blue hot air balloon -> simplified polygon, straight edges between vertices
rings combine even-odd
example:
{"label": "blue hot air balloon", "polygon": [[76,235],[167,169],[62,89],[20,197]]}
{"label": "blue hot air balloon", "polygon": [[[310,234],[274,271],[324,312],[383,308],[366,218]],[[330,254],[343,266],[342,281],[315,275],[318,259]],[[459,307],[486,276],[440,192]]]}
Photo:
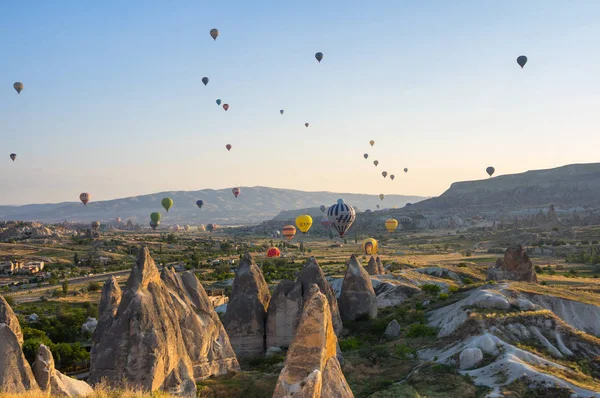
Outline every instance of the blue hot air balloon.
{"label": "blue hot air balloon", "polygon": [[217,99],[216,102],[218,106],[220,106],[222,102],[221,99]]}
{"label": "blue hot air balloon", "polygon": [[196,205],[199,206],[197,207],[201,209],[203,205],[203,201],[202,200],[198,200],[196,203]]}
{"label": "blue hot air balloon", "polygon": [[329,220],[331,224],[337,231],[342,238],[354,221],[356,217],[355,211],[353,207],[349,205],[344,203],[343,199],[338,199],[337,203],[332,206],[328,210],[327,215]]}

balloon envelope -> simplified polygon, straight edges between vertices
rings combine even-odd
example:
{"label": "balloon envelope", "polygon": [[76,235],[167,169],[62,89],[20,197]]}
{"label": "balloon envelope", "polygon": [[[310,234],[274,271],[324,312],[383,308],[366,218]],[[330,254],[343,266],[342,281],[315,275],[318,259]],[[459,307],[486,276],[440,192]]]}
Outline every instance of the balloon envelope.
{"label": "balloon envelope", "polygon": [[88,193],[81,193],[79,197],[81,202],[85,205],[87,205],[87,204],[91,198],[91,195]]}
{"label": "balloon envelope", "polygon": [[390,175],[390,179],[393,180],[395,179],[395,175],[391,174],[393,175]]}
{"label": "balloon envelope", "polygon": [[384,201],[383,200],[385,195],[384,194],[380,194],[379,196],[380,200]]}
{"label": "balloon envelope", "polygon": [[98,230],[100,226],[100,222],[99,221],[95,221],[91,223],[91,228],[93,231],[97,231]]}
{"label": "balloon envelope", "polygon": [[320,208],[321,212],[325,213],[324,212],[328,209],[327,208],[325,205],[321,205]]}
{"label": "balloon envelope", "polygon": [[408,172],[408,168],[404,168],[404,172],[407,173]]}
{"label": "balloon envelope", "polygon": [[172,207],[174,202],[173,201],[171,198],[166,198],[162,199],[161,203],[163,207],[168,212],[171,207]]}
{"label": "balloon envelope", "polygon": [[527,62],[527,57],[523,55],[522,55],[517,58],[517,62],[521,68],[523,68]]}
{"label": "balloon envelope", "polygon": [[320,63],[323,58],[323,53],[319,52],[318,51],[315,55],[315,57],[319,63]]}
{"label": "balloon envelope", "polygon": [[223,108],[226,112],[229,108],[229,104],[224,104],[223,107]]}
{"label": "balloon envelope", "polygon": [[398,226],[398,221],[394,219],[387,219],[385,222],[385,227],[387,230],[390,233],[396,230]]}
{"label": "balloon envelope", "polygon": [[236,198],[237,198],[241,191],[241,189],[237,187],[236,187],[232,189],[232,192],[235,197]]}
{"label": "balloon envelope", "polygon": [[117,217],[115,221],[116,221],[117,224],[121,223],[122,219],[119,217]]}
{"label": "balloon envelope", "polygon": [[494,173],[495,172],[495,168],[491,166],[487,167],[486,170],[487,174],[491,177]]}
{"label": "balloon envelope", "polygon": [[290,240],[295,236],[296,232],[296,228],[292,225],[287,225],[282,229],[282,233],[284,237],[288,240]]}
{"label": "balloon envelope", "polygon": [[11,156],[9,157],[13,160],[11,161],[15,161],[15,160],[17,156],[17,155],[13,153],[9,155]]}
{"label": "balloon envelope", "polygon": [[328,228],[331,224],[328,217],[327,216],[323,216],[320,221],[322,226],[326,228]]}
{"label": "balloon envelope", "polygon": [[206,226],[203,224],[202,224],[197,227],[197,228],[199,232],[206,232]]}
{"label": "balloon envelope", "polygon": [[203,200],[197,200],[196,204],[198,208],[200,208],[201,209],[203,205]]}
{"label": "balloon envelope", "polygon": [[279,249],[275,247],[271,247],[267,252],[267,257],[269,258],[280,257],[281,253]]}
{"label": "balloon envelope", "polygon": [[373,140],[369,141],[370,146],[374,146],[375,142],[376,141]]}
{"label": "balloon envelope", "polygon": [[309,127],[309,123],[305,123],[305,127],[309,128],[307,127]]}
{"label": "balloon envelope", "polygon": [[386,178],[388,173],[385,171],[383,171],[382,174],[383,177]]}
{"label": "balloon envelope", "polygon": [[222,101],[220,100],[222,99],[217,99],[216,101],[217,105],[219,105],[220,106]]}
{"label": "balloon envelope", "polygon": [[212,232],[217,228],[217,224],[214,224],[210,223],[212,224],[207,224],[206,226],[206,230],[210,231],[208,232]]}
{"label": "balloon envelope", "polygon": [[205,86],[208,84],[209,80],[209,78],[208,77],[204,77],[203,76],[202,81]]}
{"label": "balloon envelope", "polygon": [[301,215],[296,218],[296,225],[301,232],[304,233],[308,232],[308,231],[311,227],[313,223],[312,217],[309,215]]}
{"label": "balloon envelope", "polygon": [[362,243],[362,249],[364,253],[364,254],[368,255],[377,254],[378,248],[378,241],[372,238],[366,238]]}
{"label": "balloon envelope", "polygon": [[367,159],[369,155],[365,153],[363,156],[366,160]]}
{"label": "balloon envelope", "polygon": [[336,229],[342,238],[351,226],[355,219],[356,215],[354,208],[348,204],[344,203],[343,199],[338,199],[337,203],[331,206],[328,210],[327,214],[332,226]]}
{"label": "balloon envelope", "polygon": [[232,145],[228,144],[227,143],[226,148],[229,152],[230,151],[232,147]]}
{"label": "balloon envelope", "polygon": [[284,114],[284,110],[282,110],[284,109],[280,110],[280,114],[283,115]]}
{"label": "balloon envelope", "polygon": [[160,221],[162,216],[161,214],[157,212],[154,212],[150,214],[150,217],[153,222],[155,222],[155,223]]}
{"label": "balloon envelope", "polygon": [[152,229],[152,230],[156,230],[156,228],[160,225],[160,221],[150,221],[150,223],[149,224]]}
{"label": "balloon envelope", "polygon": [[210,30],[210,35],[215,41],[219,35],[219,33],[218,29],[214,28]]}
{"label": "balloon envelope", "polygon": [[14,89],[16,90],[19,95],[24,88],[24,84],[20,82],[15,82],[13,85]]}
{"label": "balloon envelope", "polygon": [[378,160],[376,160],[372,163],[377,167],[379,163]]}

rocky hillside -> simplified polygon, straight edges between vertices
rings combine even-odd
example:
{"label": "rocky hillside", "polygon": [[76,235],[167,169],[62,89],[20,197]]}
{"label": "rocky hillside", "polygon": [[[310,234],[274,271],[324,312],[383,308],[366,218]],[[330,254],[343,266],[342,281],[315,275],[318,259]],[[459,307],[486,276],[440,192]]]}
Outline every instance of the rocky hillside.
{"label": "rocky hillside", "polygon": [[[328,206],[335,203],[338,198],[342,197],[349,203],[361,209],[374,208],[380,201],[377,195],[354,194],[326,192],[311,192],[263,187],[242,187],[239,197],[235,198],[230,189],[212,190],[165,192],[97,202],[92,201],[85,207],[79,202],[70,202],[54,204],[36,204],[20,206],[0,206],[0,220],[30,220],[51,223],[66,221],[73,222],[90,222],[98,219],[101,223],[113,222],[117,217],[147,226],[150,212],[159,212],[163,214],[161,225],[214,223],[223,224],[243,224],[260,222],[272,218],[284,210],[316,208],[323,204]],[[414,203],[426,198],[416,196],[386,195],[386,207],[396,206],[401,207],[408,203]],[[166,197],[173,198],[174,204],[167,215],[161,205],[161,200]],[[201,210],[196,206],[196,200],[203,200],[204,204]]]}

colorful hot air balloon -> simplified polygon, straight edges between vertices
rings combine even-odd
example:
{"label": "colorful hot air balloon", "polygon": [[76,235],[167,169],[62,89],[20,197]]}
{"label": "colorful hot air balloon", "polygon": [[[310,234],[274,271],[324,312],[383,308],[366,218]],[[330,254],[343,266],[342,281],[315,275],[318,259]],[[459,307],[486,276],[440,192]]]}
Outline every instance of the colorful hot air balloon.
{"label": "colorful hot air balloon", "polygon": [[206,86],[209,82],[209,78],[207,77],[203,77],[202,80],[203,84]]}
{"label": "colorful hot air balloon", "polygon": [[79,197],[81,202],[85,205],[83,206],[87,205],[87,204],[91,198],[91,195],[88,193],[81,193]]}
{"label": "colorful hot air balloon", "polygon": [[526,56],[522,55],[517,58],[517,62],[521,68],[523,68],[527,62],[528,60]]}
{"label": "colorful hot air balloon", "polygon": [[11,153],[10,156],[10,157],[12,160],[14,162],[17,156],[15,153]]}
{"label": "colorful hot air balloon", "polygon": [[224,104],[223,107],[223,108],[226,112],[229,108],[229,104]]}
{"label": "colorful hot air balloon", "polygon": [[218,106],[220,106],[222,101],[220,100],[222,99],[217,99],[216,102]]}
{"label": "colorful hot air balloon", "polygon": [[210,30],[210,35],[216,42],[217,37],[219,36],[219,32],[218,29],[214,28]]}
{"label": "colorful hot air balloon", "polygon": [[236,187],[232,189],[232,192],[235,197],[236,198],[237,198],[241,191],[242,190],[238,187]]}
{"label": "colorful hot air balloon", "polygon": [[322,226],[326,228],[327,229],[331,224],[328,217],[327,216],[323,216],[320,221]]}
{"label": "colorful hot air balloon", "polygon": [[120,224],[122,220],[120,217],[117,217],[115,221],[116,221],[117,224]]}
{"label": "colorful hot air balloon", "polygon": [[374,160],[376,161],[373,161],[373,164],[377,167],[379,163],[378,160]]}
{"label": "colorful hot air balloon", "polygon": [[379,197],[381,201],[383,201],[385,196],[384,194],[380,194]]}
{"label": "colorful hot air balloon", "polygon": [[197,200],[196,204],[199,209],[201,209],[203,205],[203,201],[201,200]]}
{"label": "colorful hot air balloon", "polygon": [[385,171],[383,171],[382,174],[383,177],[386,178],[388,173]]}
{"label": "colorful hot air balloon", "polygon": [[184,228],[185,231],[189,231],[190,230],[190,226],[189,225],[185,225]]}
{"label": "colorful hot air balloon", "polygon": [[366,159],[370,156],[366,153],[363,155],[364,159]]}
{"label": "colorful hot air balloon", "polygon": [[495,172],[495,168],[491,166],[487,167],[486,170],[487,174],[491,177],[494,173]]}
{"label": "colorful hot air balloon", "polygon": [[296,225],[298,228],[303,234],[307,232],[311,227],[313,223],[312,217],[309,215],[301,215],[296,218]]}
{"label": "colorful hot air balloon", "polygon": [[305,127],[308,128],[309,127],[309,123],[305,123]]}
{"label": "colorful hot air balloon", "polygon": [[171,198],[166,198],[162,199],[161,203],[163,207],[168,212],[171,207],[172,207],[174,202],[173,201]]}
{"label": "colorful hot air balloon", "polygon": [[159,225],[160,225],[160,221],[150,221],[150,223],[149,224],[152,229],[152,230],[156,230]]}
{"label": "colorful hot air balloon", "polygon": [[231,144],[227,144],[226,147],[226,148],[229,152],[232,148],[232,145]]}
{"label": "colorful hot air balloon", "polygon": [[389,233],[393,232],[397,229],[398,225],[398,221],[394,219],[387,219],[385,222],[385,227]]}
{"label": "colorful hot air balloon", "polygon": [[390,179],[393,180],[395,179],[395,175],[391,174],[393,175],[390,175]]}
{"label": "colorful hot air balloon", "polygon": [[197,228],[199,232],[206,232],[206,226],[203,224],[199,225],[198,224]]}
{"label": "colorful hot air balloon", "polygon": [[100,222],[98,221],[93,221],[90,226],[91,226],[92,231],[98,231],[100,227]]}
{"label": "colorful hot air balloon", "polygon": [[152,212],[154,213],[151,213],[150,217],[153,222],[155,222],[155,223],[160,221],[162,216],[161,213],[156,212]]}
{"label": "colorful hot air balloon", "polygon": [[404,168],[404,172],[407,173],[408,172],[408,168]]}
{"label": "colorful hot air balloon", "polygon": [[16,90],[19,95],[24,88],[24,84],[20,82],[15,82],[13,85],[14,89]]}
{"label": "colorful hot air balloon", "polygon": [[284,114],[284,110],[282,108],[280,111],[281,116],[282,115]]}
{"label": "colorful hot air balloon", "polygon": [[218,226],[216,225],[218,224],[213,224],[211,223],[206,225],[206,229],[211,233],[215,230],[216,230]]}
{"label": "colorful hot air balloon", "polygon": [[331,206],[328,210],[328,217],[330,221],[333,226],[338,232],[342,238],[349,228],[350,228],[356,217],[355,211],[353,207],[349,205],[344,203],[343,199],[338,199],[337,203]]}
{"label": "colorful hot air balloon", "polygon": [[362,243],[362,249],[365,255],[372,255],[377,254],[378,250],[378,241],[372,238],[366,238]]}
{"label": "colorful hot air balloon", "polygon": [[374,140],[370,140],[369,142],[370,146],[374,146],[375,142]]}
{"label": "colorful hot air balloon", "polygon": [[296,233],[296,228],[292,225],[287,225],[282,229],[282,233],[284,237],[288,240],[292,240]]}
{"label": "colorful hot air balloon", "polygon": [[328,208],[324,205],[322,205],[318,208],[322,211],[321,212],[325,213],[325,212],[327,209]]}
{"label": "colorful hot air balloon", "polygon": [[281,253],[279,249],[275,247],[271,247],[267,252],[267,257],[270,258],[280,257]]}
{"label": "colorful hot air balloon", "polygon": [[320,63],[323,58],[323,53],[319,52],[318,51],[315,55],[315,57],[319,63]]}

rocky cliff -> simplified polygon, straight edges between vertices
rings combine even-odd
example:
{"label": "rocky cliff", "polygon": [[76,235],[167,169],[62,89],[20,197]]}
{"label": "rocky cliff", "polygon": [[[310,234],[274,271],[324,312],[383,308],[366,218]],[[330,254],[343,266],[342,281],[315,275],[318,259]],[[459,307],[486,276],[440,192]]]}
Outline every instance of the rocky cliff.
{"label": "rocky cliff", "polygon": [[487,280],[494,280],[498,281],[503,280],[510,280],[537,283],[537,277],[533,265],[524,249],[520,246],[515,246],[517,247],[507,249],[503,259],[498,259],[495,265],[489,267],[487,273]]}
{"label": "rocky cliff", "polygon": [[373,318],[377,317],[377,302],[375,293],[372,285],[370,276],[358,261],[355,255],[352,255],[348,263],[339,300],[339,307],[342,320],[355,320],[361,317],[366,316]]}

